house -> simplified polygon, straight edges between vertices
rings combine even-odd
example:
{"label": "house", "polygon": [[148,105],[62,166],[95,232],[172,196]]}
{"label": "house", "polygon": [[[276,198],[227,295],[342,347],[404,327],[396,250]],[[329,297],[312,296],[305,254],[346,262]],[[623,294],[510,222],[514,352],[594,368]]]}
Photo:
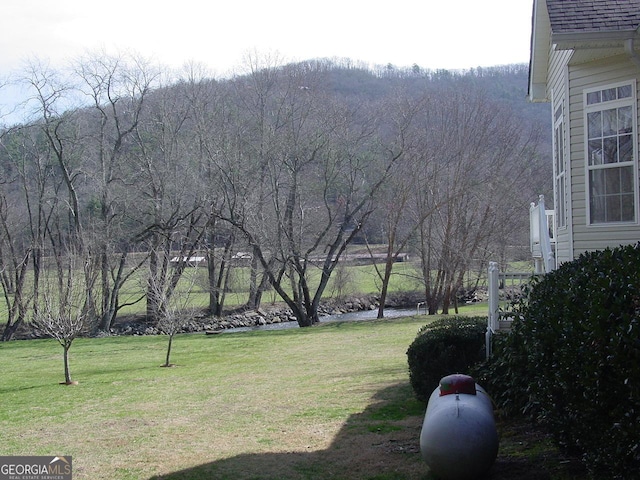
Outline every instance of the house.
{"label": "house", "polygon": [[528,95],[532,102],[550,102],[552,107],[554,200],[553,221],[556,265],[571,260],[585,252],[638,242],[640,238],[640,210],[638,156],[638,112],[640,69],[640,0],[534,0]]}

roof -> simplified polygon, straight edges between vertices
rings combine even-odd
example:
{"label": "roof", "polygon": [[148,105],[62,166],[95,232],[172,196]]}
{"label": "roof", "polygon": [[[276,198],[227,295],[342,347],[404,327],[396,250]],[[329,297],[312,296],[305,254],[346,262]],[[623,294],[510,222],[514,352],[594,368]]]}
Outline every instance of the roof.
{"label": "roof", "polygon": [[550,44],[556,50],[573,50],[571,62],[582,62],[626,52],[640,62],[640,57],[634,50],[634,40],[640,40],[640,0],[533,0],[532,31],[529,88],[529,100],[534,101],[547,101],[546,83]]}
{"label": "roof", "polygon": [[640,24],[640,0],[546,0],[552,33],[556,34],[584,32],[603,32],[636,30]]}

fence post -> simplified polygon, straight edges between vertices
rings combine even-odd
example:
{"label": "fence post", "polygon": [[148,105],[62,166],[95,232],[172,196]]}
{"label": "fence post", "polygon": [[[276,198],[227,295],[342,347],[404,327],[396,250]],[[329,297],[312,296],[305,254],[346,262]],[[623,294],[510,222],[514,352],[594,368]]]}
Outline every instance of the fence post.
{"label": "fence post", "polygon": [[494,332],[498,330],[499,326],[499,319],[498,314],[499,306],[498,302],[499,278],[498,264],[495,262],[489,262],[488,273],[488,304],[489,308],[488,317],[488,322],[486,336],[486,356],[488,360],[491,353],[491,337]]}
{"label": "fence post", "polygon": [[540,246],[542,257],[544,264],[544,271],[541,273],[550,273],[554,268],[555,262],[550,240],[548,220],[546,214],[546,209],[544,199],[544,195],[539,195],[538,210],[539,208],[538,218],[540,234]]}

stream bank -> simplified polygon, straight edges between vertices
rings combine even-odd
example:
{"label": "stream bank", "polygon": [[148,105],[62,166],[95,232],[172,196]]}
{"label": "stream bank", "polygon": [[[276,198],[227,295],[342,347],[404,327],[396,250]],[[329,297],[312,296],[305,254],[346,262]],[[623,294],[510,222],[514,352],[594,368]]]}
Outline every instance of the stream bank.
{"label": "stream bank", "polygon": [[[200,332],[217,333],[245,331],[259,329],[264,329],[268,330],[297,327],[297,322],[291,310],[285,304],[269,304],[255,310],[237,311],[229,313],[221,317],[210,316],[203,314],[194,316],[183,323],[178,333],[196,333]],[[346,299],[341,301],[331,300],[321,305],[319,309],[320,323],[343,320],[361,320],[372,319],[376,317],[379,305],[378,296],[359,296]],[[115,322],[109,333],[101,333],[100,336],[111,335],[156,335],[161,333],[155,323],[150,322],[144,317],[137,316],[120,318]],[[415,309],[420,297],[419,293],[404,293],[388,299],[385,306],[389,311],[385,318],[401,315],[403,316],[415,313]]]}

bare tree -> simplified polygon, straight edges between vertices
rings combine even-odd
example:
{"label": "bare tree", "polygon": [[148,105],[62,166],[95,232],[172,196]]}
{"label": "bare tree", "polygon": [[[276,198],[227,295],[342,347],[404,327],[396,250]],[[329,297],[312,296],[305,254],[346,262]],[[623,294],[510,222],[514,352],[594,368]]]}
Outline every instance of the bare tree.
{"label": "bare tree", "polygon": [[88,145],[86,157],[86,171],[91,177],[94,190],[90,195],[91,206],[89,218],[90,229],[86,229],[87,247],[92,253],[93,270],[99,271],[100,287],[95,295],[100,298],[97,306],[99,322],[97,328],[108,332],[121,305],[119,296],[123,285],[144,263],[145,258],[139,258],[131,268],[126,268],[130,245],[134,244],[138,230],[126,228],[128,200],[136,201],[125,189],[131,182],[125,165],[127,160],[127,149],[131,147],[131,140],[144,112],[144,107],[159,74],[158,70],[139,57],[94,54],[76,61],[75,74],[79,81],[79,91],[90,100],[92,108],[83,113],[87,118],[85,125],[85,141]]}
{"label": "bare tree", "polygon": [[[2,341],[10,340],[24,320],[31,305],[36,312],[39,304],[39,289],[48,232],[53,229],[52,223],[59,213],[64,197],[60,190],[64,188],[64,181],[56,164],[50,144],[43,140],[42,130],[39,125],[15,128],[2,137],[0,143],[0,158],[4,167],[0,177],[0,263],[2,285],[9,318],[2,335]],[[27,281],[29,268],[33,281]],[[52,243],[52,252],[58,246]]]}
{"label": "bare tree", "polygon": [[200,189],[198,160],[192,151],[191,138],[187,131],[191,108],[185,90],[186,84],[178,84],[167,90],[158,90],[148,102],[146,118],[135,127],[136,154],[132,156],[132,167],[136,169],[139,203],[132,206],[138,219],[145,223],[138,238],[143,239],[149,254],[149,275],[146,292],[147,308],[147,318],[158,321],[164,308],[162,298],[155,298],[157,282],[169,281],[167,295],[171,295],[185,269],[200,247],[206,232],[207,217],[204,210],[204,192]]}
{"label": "bare tree", "polygon": [[165,362],[160,366],[165,367],[171,367],[175,365],[170,362],[174,337],[179,332],[185,321],[193,317],[197,309],[192,304],[192,294],[197,278],[197,264],[187,280],[183,275],[181,278],[183,280],[177,289],[173,288],[168,278],[163,281],[158,281],[158,276],[150,277],[151,287],[154,292],[154,297],[158,299],[161,309],[159,313],[158,326],[159,330],[168,336],[168,343],[165,358]]}
{"label": "bare tree", "polygon": [[16,225],[13,221],[7,198],[3,195],[0,199],[0,282],[2,286],[3,296],[7,311],[7,320],[1,337],[2,341],[9,341],[26,318],[30,297],[28,293],[26,280],[31,250],[28,246],[24,249],[15,244],[13,232]]}
{"label": "bare tree", "polygon": [[[405,152],[402,159],[395,167],[390,176],[376,196],[378,225],[385,245],[383,268],[382,269],[374,259],[373,263],[375,272],[380,282],[380,292],[377,318],[384,318],[384,311],[394,265],[415,239],[416,233],[427,218],[435,212],[437,205],[417,211],[414,207],[418,198],[423,195],[435,179],[432,175],[433,167],[428,153],[429,145],[425,144],[424,130],[430,127],[425,125],[421,113],[430,110],[430,95],[426,94],[415,98],[409,97],[414,111],[413,120],[405,135]],[[366,245],[372,259],[376,258],[368,241]]]}
{"label": "bare tree", "polygon": [[[82,284],[86,290],[84,307],[89,317],[93,319],[95,310],[94,286],[96,279],[96,271],[93,267],[85,233],[85,220],[81,194],[83,185],[86,180],[83,161],[86,147],[79,124],[81,109],[73,108],[73,81],[65,76],[65,72],[51,69],[46,63],[34,61],[27,66],[23,81],[27,83],[32,93],[32,100],[36,105],[40,118],[33,126],[39,129],[46,145],[50,172],[59,178],[60,185],[65,186],[57,192],[64,198],[57,202],[59,208],[51,211],[50,222],[47,228],[48,245],[51,250],[50,255],[57,260],[66,257],[68,251],[73,251],[86,260],[81,265],[84,277]],[[34,312],[38,314],[39,302],[34,301]]]}
{"label": "bare tree", "polygon": [[[359,232],[372,211],[373,198],[402,155],[403,148],[402,137],[411,116],[411,110],[392,108],[393,101],[386,105],[387,121],[382,125],[376,125],[379,112],[352,110],[322,90],[319,72],[314,71],[315,65],[301,64],[278,70],[255,70],[251,88],[256,88],[256,139],[260,145],[251,149],[253,161],[248,169],[254,172],[224,189],[235,196],[227,203],[237,207],[220,215],[241,231],[253,249],[272,286],[293,312],[300,326],[310,326],[317,322],[318,307],[331,275],[347,246]],[[317,272],[319,280],[313,280]]]}
{"label": "bare tree", "polygon": [[[33,245],[29,236],[28,220],[29,216],[18,200],[20,191],[20,179],[26,179],[18,173],[23,163],[19,161],[13,162],[16,158],[24,158],[20,148],[12,148],[3,142],[1,158],[5,161],[5,170],[0,176],[0,281],[7,313],[7,320],[1,338],[3,342],[11,339],[21,324],[25,321],[31,298],[27,281],[28,266],[33,252]],[[26,189],[21,192],[31,191]]]}
{"label": "bare tree", "polygon": [[44,282],[44,286],[41,304],[33,320],[33,327],[42,333],[55,339],[63,348],[64,375],[65,379],[64,384],[69,385],[78,383],[72,380],[69,364],[69,351],[73,342],[87,327],[89,319],[89,314],[86,308],[86,289],[79,280],[75,265],[75,260],[73,256],[65,257],[57,260],[55,271],[55,275]]}
{"label": "bare tree", "polygon": [[433,166],[432,179],[418,198],[417,211],[433,210],[434,214],[421,218],[418,245],[428,310],[433,315],[440,306],[445,314],[455,302],[456,293],[464,284],[464,275],[472,269],[480,273],[501,239],[498,234],[512,218],[506,212],[513,207],[513,198],[522,180],[521,172],[531,159],[534,151],[531,147],[532,138],[512,118],[512,114],[494,102],[489,101],[481,91],[471,89],[465,92],[453,91],[439,97],[427,112],[425,136],[428,142],[429,164]]}
{"label": "bare tree", "polygon": [[232,258],[236,244],[236,232],[217,217],[216,212],[226,208],[225,197],[222,192],[223,184],[219,167],[221,157],[234,158],[238,151],[237,143],[240,136],[237,105],[230,101],[231,94],[226,87],[213,80],[206,78],[206,72],[198,65],[190,65],[183,80],[190,111],[190,131],[193,157],[199,175],[194,176],[193,188],[202,192],[201,199],[202,222],[204,226],[201,250],[206,255],[207,271],[207,288],[209,295],[209,313],[216,316],[222,315],[230,276],[234,265]]}

